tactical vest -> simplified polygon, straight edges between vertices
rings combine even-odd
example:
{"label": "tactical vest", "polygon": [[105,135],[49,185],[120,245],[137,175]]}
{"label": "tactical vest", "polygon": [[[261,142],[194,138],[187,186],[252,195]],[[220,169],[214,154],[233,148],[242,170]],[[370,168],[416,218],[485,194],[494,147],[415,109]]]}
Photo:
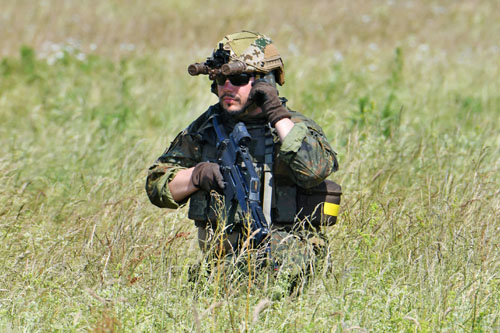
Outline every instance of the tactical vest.
{"label": "tactical vest", "polygon": [[[332,209],[324,202],[326,197],[336,208],[340,202],[341,189],[337,184],[327,181],[314,188],[306,190],[297,186],[289,176],[291,172],[289,166],[278,158],[277,154],[281,144],[275,130],[264,124],[245,124],[252,138],[249,149],[255,169],[263,184],[264,167],[266,151],[266,138],[272,137],[274,142],[273,162],[273,186],[271,208],[272,225],[280,225],[291,228],[298,222],[308,222],[315,226],[335,224],[337,211],[328,215],[327,208]],[[214,225],[223,215],[226,219],[226,225],[237,226],[243,224],[244,216],[237,202],[233,202],[229,209],[225,212],[223,197],[213,192],[197,191],[190,198],[188,217],[195,221],[195,225],[203,227],[208,223]],[[217,163],[216,135],[210,118],[201,126],[192,139],[197,140],[201,151],[202,161],[207,161]],[[263,192],[261,187],[261,203],[263,200]],[[231,132],[232,128],[226,128],[227,133]]]}

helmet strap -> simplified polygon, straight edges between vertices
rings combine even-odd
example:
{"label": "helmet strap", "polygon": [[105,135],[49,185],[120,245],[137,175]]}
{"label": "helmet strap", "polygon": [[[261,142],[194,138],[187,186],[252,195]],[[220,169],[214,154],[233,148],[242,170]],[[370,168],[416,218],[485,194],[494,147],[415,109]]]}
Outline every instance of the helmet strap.
{"label": "helmet strap", "polygon": [[213,80],[211,86],[211,92],[217,96],[218,98],[218,93],[217,84],[215,80]]}

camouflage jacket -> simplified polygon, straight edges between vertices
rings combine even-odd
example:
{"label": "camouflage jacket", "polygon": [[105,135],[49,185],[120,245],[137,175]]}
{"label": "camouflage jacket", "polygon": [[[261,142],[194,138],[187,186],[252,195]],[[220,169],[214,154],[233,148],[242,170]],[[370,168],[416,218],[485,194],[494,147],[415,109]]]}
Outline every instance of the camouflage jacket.
{"label": "camouflage jacket", "polygon": [[[273,220],[292,221],[295,214],[295,207],[290,208],[290,200],[294,201],[296,187],[308,188],[317,185],[338,168],[336,154],[328,142],[322,130],[315,122],[299,113],[290,110],[295,125],[281,143],[276,132],[263,122],[244,122],[252,137],[249,149],[259,174],[262,175],[262,164],[264,160],[263,145],[259,138],[263,138],[266,130],[270,131],[275,143],[273,165],[275,199],[273,199]],[[169,191],[168,182],[173,179],[179,170],[194,167],[197,163],[205,161],[216,162],[217,155],[215,133],[211,119],[214,114],[223,114],[218,103],[211,107],[177,136],[167,149],[149,169],[146,184],[146,190],[150,200],[156,206],[166,208],[177,208],[191,199],[189,217],[195,220],[210,220],[210,216],[203,218],[207,213],[206,205],[210,206],[210,199],[208,194],[201,190],[195,193],[181,202],[176,202]],[[228,134],[234,125],[230,120],[222,122]]]}

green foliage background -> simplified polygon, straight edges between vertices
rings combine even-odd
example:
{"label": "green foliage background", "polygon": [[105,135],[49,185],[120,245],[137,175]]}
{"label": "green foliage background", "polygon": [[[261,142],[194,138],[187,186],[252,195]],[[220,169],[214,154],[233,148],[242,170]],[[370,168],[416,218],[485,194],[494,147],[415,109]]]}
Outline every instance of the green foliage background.
{"label": "green foliage background", "polygon": [[[7,31],[0,42],[0,325],[1,331],[221,331],[487,331],[500,331],[500,120],[500,45],[498,41],[500,6],[496,1],[318,1],[310,4],[297,1],[248,1],[231,4],[213,1],[47,1],[0,1],[0,30]],[[279,91],[290,100],[289,106],[317,120],[339,155],[341,169],[330,178],[343,185],[342,214],[337,225],[327,230],[327,254],[313,275],[311,284],[302,295],[291,297],[281,293],[281,281],[235,282],[225,275],[213,275],[195,282],[189,280],[188,269],[200,260],[195,231],[184,210],[160,210],[150,204],[143,189],[147,168],[182,128],[215,101],[206,78],[190,78],[185,71],[190,62],[203,60],[223,35],[243,29],[257,30],[272,36],[285,60],[287,83]]]}

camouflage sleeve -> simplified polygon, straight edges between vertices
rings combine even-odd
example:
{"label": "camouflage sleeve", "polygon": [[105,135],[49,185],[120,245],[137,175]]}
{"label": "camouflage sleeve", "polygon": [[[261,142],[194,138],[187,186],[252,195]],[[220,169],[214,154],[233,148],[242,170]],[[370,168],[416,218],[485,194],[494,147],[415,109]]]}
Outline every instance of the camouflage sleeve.
{"label": "camouflage sleeve", "polygon": [[174,209],[187,202],[187,198],[181,202],[176,202],[173,198],[169,188],[168,184],[180,170],[189,168],[195,165],[199,159],[199,149],[198,145],[188,133],[184,129],[174,140],[164,154],[160,156],[154,164],[149,168],[146,183],[146,191],[151,203],[162,208],[170,208]]}
{"label": "camouflage sleeve", "polygon": [[292,121],[296,124],[282,142],[279,153],[280,158],[289,166],[292,172],[295,183],[301,187],[308,188],[318,184],[329,176],[330,174],[338,169],[338,163],[336,158],[336,154],[328,142],[321,128],[311,120],[305,118],[292,117]]}

